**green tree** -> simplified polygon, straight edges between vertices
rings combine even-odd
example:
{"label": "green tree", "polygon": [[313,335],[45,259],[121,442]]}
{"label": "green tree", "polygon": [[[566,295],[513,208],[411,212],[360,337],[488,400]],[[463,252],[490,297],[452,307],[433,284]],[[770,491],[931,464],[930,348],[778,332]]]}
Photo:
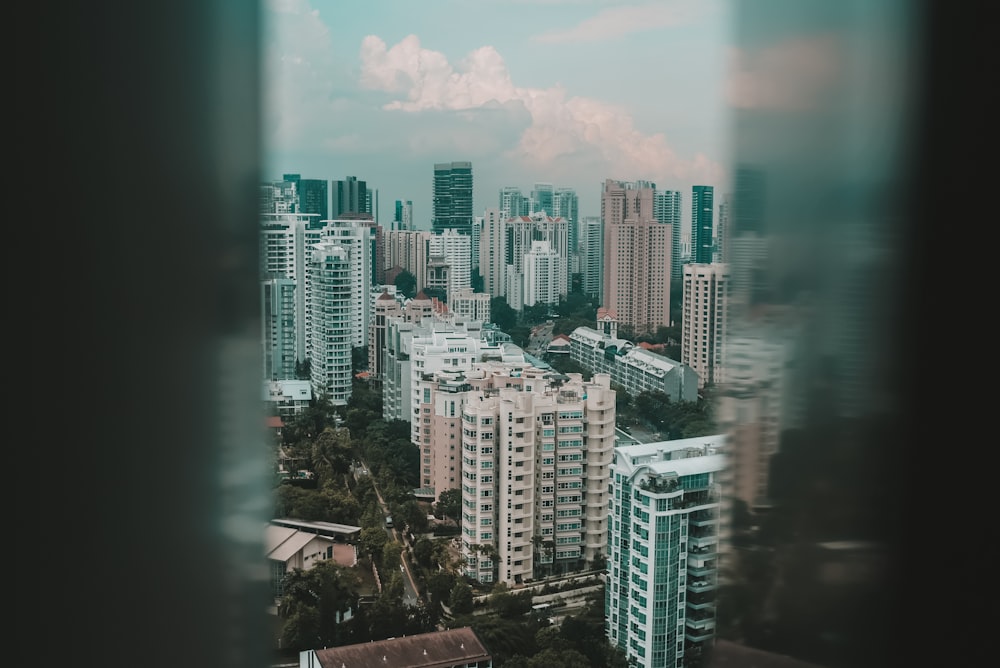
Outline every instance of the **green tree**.
{"label": "green tree", "polygon": [[296,569],[285,576],[284,591],[279,603],[279,614],[286,620],[282,632],[282,646],[286,648],[306,649],[343,644],[350,634],[350,629],[342,619],[348,611],[357,609],[357,595],[358,579],[354,573],[331,560],[317,562],[308,570]]}
{"label": "green tree", "polygon": [[461,506],[462,493],[459,488],[443,490],[439,496],[434,509],[436,514],[440,516],[454,519],[458,519]]}
{"label": "green tree", "polygon": [[490,307],[491,321],[501,330],[510,334],[510,329],[517,325],[518,319],[518,315],[516,311],[510,307],[507,301],[504,297],[492,297],[490,301]]}
{"label": "green tree", "polygon": [[380,559],[383,553],[383,549],[388,542],[388,537],[385,530],[380,524],[376,526],[363,526],[360,535],[360,543],[365,553],[374,559]]}
{"label": "green tree", "polygon": [[434,555],[434,542],[425,537],[421,537],[415,543],[413,547],[413,556],[418,565],[426,569],[432,568]]}
{"label": "green tree", "polygon": [[464,582],[458,581],[451,590],[449,600],[448,606],[454,614],[468,614],[472,612],[473,608],[473,596],[471,587]]}
{"label": "green tree", "polygon": [[395,287],[407,298],[413,298],[416,294],[416,278],[411,272],[404,270],[398,274],[394,282]]}

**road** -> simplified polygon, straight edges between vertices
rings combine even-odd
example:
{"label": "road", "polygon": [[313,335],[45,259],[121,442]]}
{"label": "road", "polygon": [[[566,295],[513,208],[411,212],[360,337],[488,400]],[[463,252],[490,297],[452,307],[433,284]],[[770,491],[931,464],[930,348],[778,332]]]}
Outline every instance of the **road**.
{"label": "road", "polygon": [[[415,606],[421,601],[415,582],[411,567],[407,560],[406,549],[407,543],[402,532],[395,527],[384,527],[390,539],[401,544],[405,548],[401,554],[399,568],[403,576],[404,594],[404,605]],[[389,516],[389,509],[372,477],[373,487],[375,491],[384,516]],[[369,470],[367,463],[362,461],[361,475],[367,475]],[[383,573],[381,577],[386,578],[389,573]]]}

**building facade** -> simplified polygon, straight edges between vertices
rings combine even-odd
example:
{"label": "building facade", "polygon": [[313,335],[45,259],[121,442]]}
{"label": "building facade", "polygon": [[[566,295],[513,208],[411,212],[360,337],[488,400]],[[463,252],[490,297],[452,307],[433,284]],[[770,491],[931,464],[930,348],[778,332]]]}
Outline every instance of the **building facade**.
{"label": "building facade", "polygon": [[484,365],[464,375],[461,382],[469,385],[461,410],[462,553],[465,560],[465,575],[480,582],[502,581],[512,585],[557,572],[568,572],[594,566],[604,554],[607,537],[608,481],[614,438],[615,399],[608,376],[598,375],[588,384],[577,373],[564,376],[522,365]]}
{"label": "building facade", "polygon": [[463,234],[454,229],[445,229],[441,233],[432,235],[429,240],[428,250],[430,257],[440,257],[448,267],[447,276],[443,286],[447,294],[451,295],[453,291],[465,288],[471,288],[471,259],[472,255],[471,240],[471,234]]}
{"label": "building facade", "polygon": [[675,284],[682,279],[681,269],[682,265],[681,256],[682,208],[681,192],[674,190],[656,190],[654,194],[653,215],[658,222],[671,225],[670,242],[670,271],[671,283]]}
{"label": "building facade", "polygon": [[698,401],[699,376],[690,366],[646,350],[624,339],[618,339],[594,329],[580,326],[570,334],[570,358],[594,373],[608,374],[615,383],[624,387],[630,395],[635,396],[646,391],[662,391],[673,401]]}
{"label": "building facade", "polygon": [[613,496],[609,518],[605,628],[609,642],[625,651],[631,664],[644,667],[685,666],[685,660],[701,655],[714,639],[715,609],[723,473],[726,465],[724,434],[707,437],[616,447],[611,468]]}
{"label": "building facade", "polygon": [[613,310],[618,314],[620,324],[628,327],[634,336],[656,332],[658,328],[670,326],[671,228],[651,218],[630,218],[606,224],[605,237],[606,274],[603,306]]}
{"label": "building facade", "polygon": [[476,293],[470,288],[462,288],[454,292],[449,298],[450,311],[456,316],[464,320],[472,320],[486,323],[491,321],[491,296],[487,293]]}
{"label": "building facade", "polygon": [[471,162],[452,162],[434,164],[432,207],[432,232],[440,233],[447,229],[453,229],[461,234],[470,235],[473,221],[473,175]]}
{"label": "building facade", "polygon": [[696,185],[692,187],[691,248],[691,263],[708,264],[713,262],[713,256],[714,228],[713,224],[714,208],[714,186]]}
{"label": "building facade", "polygon": [[582,221],[580,227],[580,267],[582,291],[588,296],[599,300],[603,298],[603,245],[604,241],[603,232],[603,225],[599,217],[585,217]]}
{"label": "building facade", "polygon": [[681,352],[681,361],[695,370],[700,378],[700,387],[721,382],[725,371],[725,343],[728,330],[728,315],[729,267],[725,264],[701,264],[694,263],[683,266],[683,306]]}
{"label": "building facade", "polygon": [[354,324],[358,318],[355,272],[349,250],[333,242],[327,241],[316,244],[311,252],[309,267],[308,328],[310,336],[310,374],[314,393],[327,395],[333,405],[346,405],[352,391],[352,352],[354,340]]}

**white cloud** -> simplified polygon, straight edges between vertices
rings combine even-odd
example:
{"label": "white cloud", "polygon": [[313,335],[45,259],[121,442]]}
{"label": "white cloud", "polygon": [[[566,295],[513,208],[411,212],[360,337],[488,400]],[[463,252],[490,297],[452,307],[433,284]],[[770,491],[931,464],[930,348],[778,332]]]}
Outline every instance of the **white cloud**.
{"label": "white cloud", "polygon": [[722,178],[723,168],[701,155],[688,161],[676,155],[663,134],[644,134],[635,127],[631,115],[622,108],[594,99],[567,95],[567,91],[559,86],[544,89],[516,87],[503,59],[493,47],[485,46],[473,51],[461,64],[461,70],[456,70],[443,54],[423,48],[416,36],[411,35],[390,48],[377,36],[366,36],[361,47],[361,82],[365,87],[400,96],[384,105],[383,109],[406,112],[478,110],[495,107],[512,112],[525,109],[531,121],[507,155],[527,165],[558,170],[568,162],[603,165],[609,174],[619,174],[613,178],[715,182]]}
{"label": "white cloud", "polygon": [[606,9],[568,29],[549,31],[532,37],[536,41],[546,43],[567,43],[600,41],[614,39],[636,32],[653,30],[685,24],[690,22],[698,11],[704,8],[704,2],[693,4],[685,0],[674,2],[658,2],[641,5],[617,6]]}

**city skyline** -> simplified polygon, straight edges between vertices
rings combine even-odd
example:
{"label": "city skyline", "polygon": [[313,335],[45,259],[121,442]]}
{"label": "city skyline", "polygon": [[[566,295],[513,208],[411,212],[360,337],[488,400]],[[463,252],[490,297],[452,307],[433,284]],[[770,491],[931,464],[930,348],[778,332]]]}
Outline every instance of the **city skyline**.
{"label": "city skyline", "polygon": [[[474,216],[495,205],[501,188],[512,184],[527,194],[538,181],[578,191],[580,217],[599,214],[601,184],[606,178],[653,181],[660,188],[690,193],[691,185],[706,184],[727,190],[728,140],[725,75],[730,14],[726,0],[693,3],[684,1],[621,5],[603,0],[484,0],[475,13],[455,11],[457,0],[397,5],[377,0],[347,14],[331,0],[268,0],[263,7],[263,151],[262,180],[277,180],[285,173],[298,173],[305,179],[341,179],[351,173],[382,194],[380,221],[391,220],[394,200],[412,200],[415,229],[431,229],[434,163],[471,161],[475,176],[473,199]],[[657,68],[635,65],[652,61],[663,64]]]}

